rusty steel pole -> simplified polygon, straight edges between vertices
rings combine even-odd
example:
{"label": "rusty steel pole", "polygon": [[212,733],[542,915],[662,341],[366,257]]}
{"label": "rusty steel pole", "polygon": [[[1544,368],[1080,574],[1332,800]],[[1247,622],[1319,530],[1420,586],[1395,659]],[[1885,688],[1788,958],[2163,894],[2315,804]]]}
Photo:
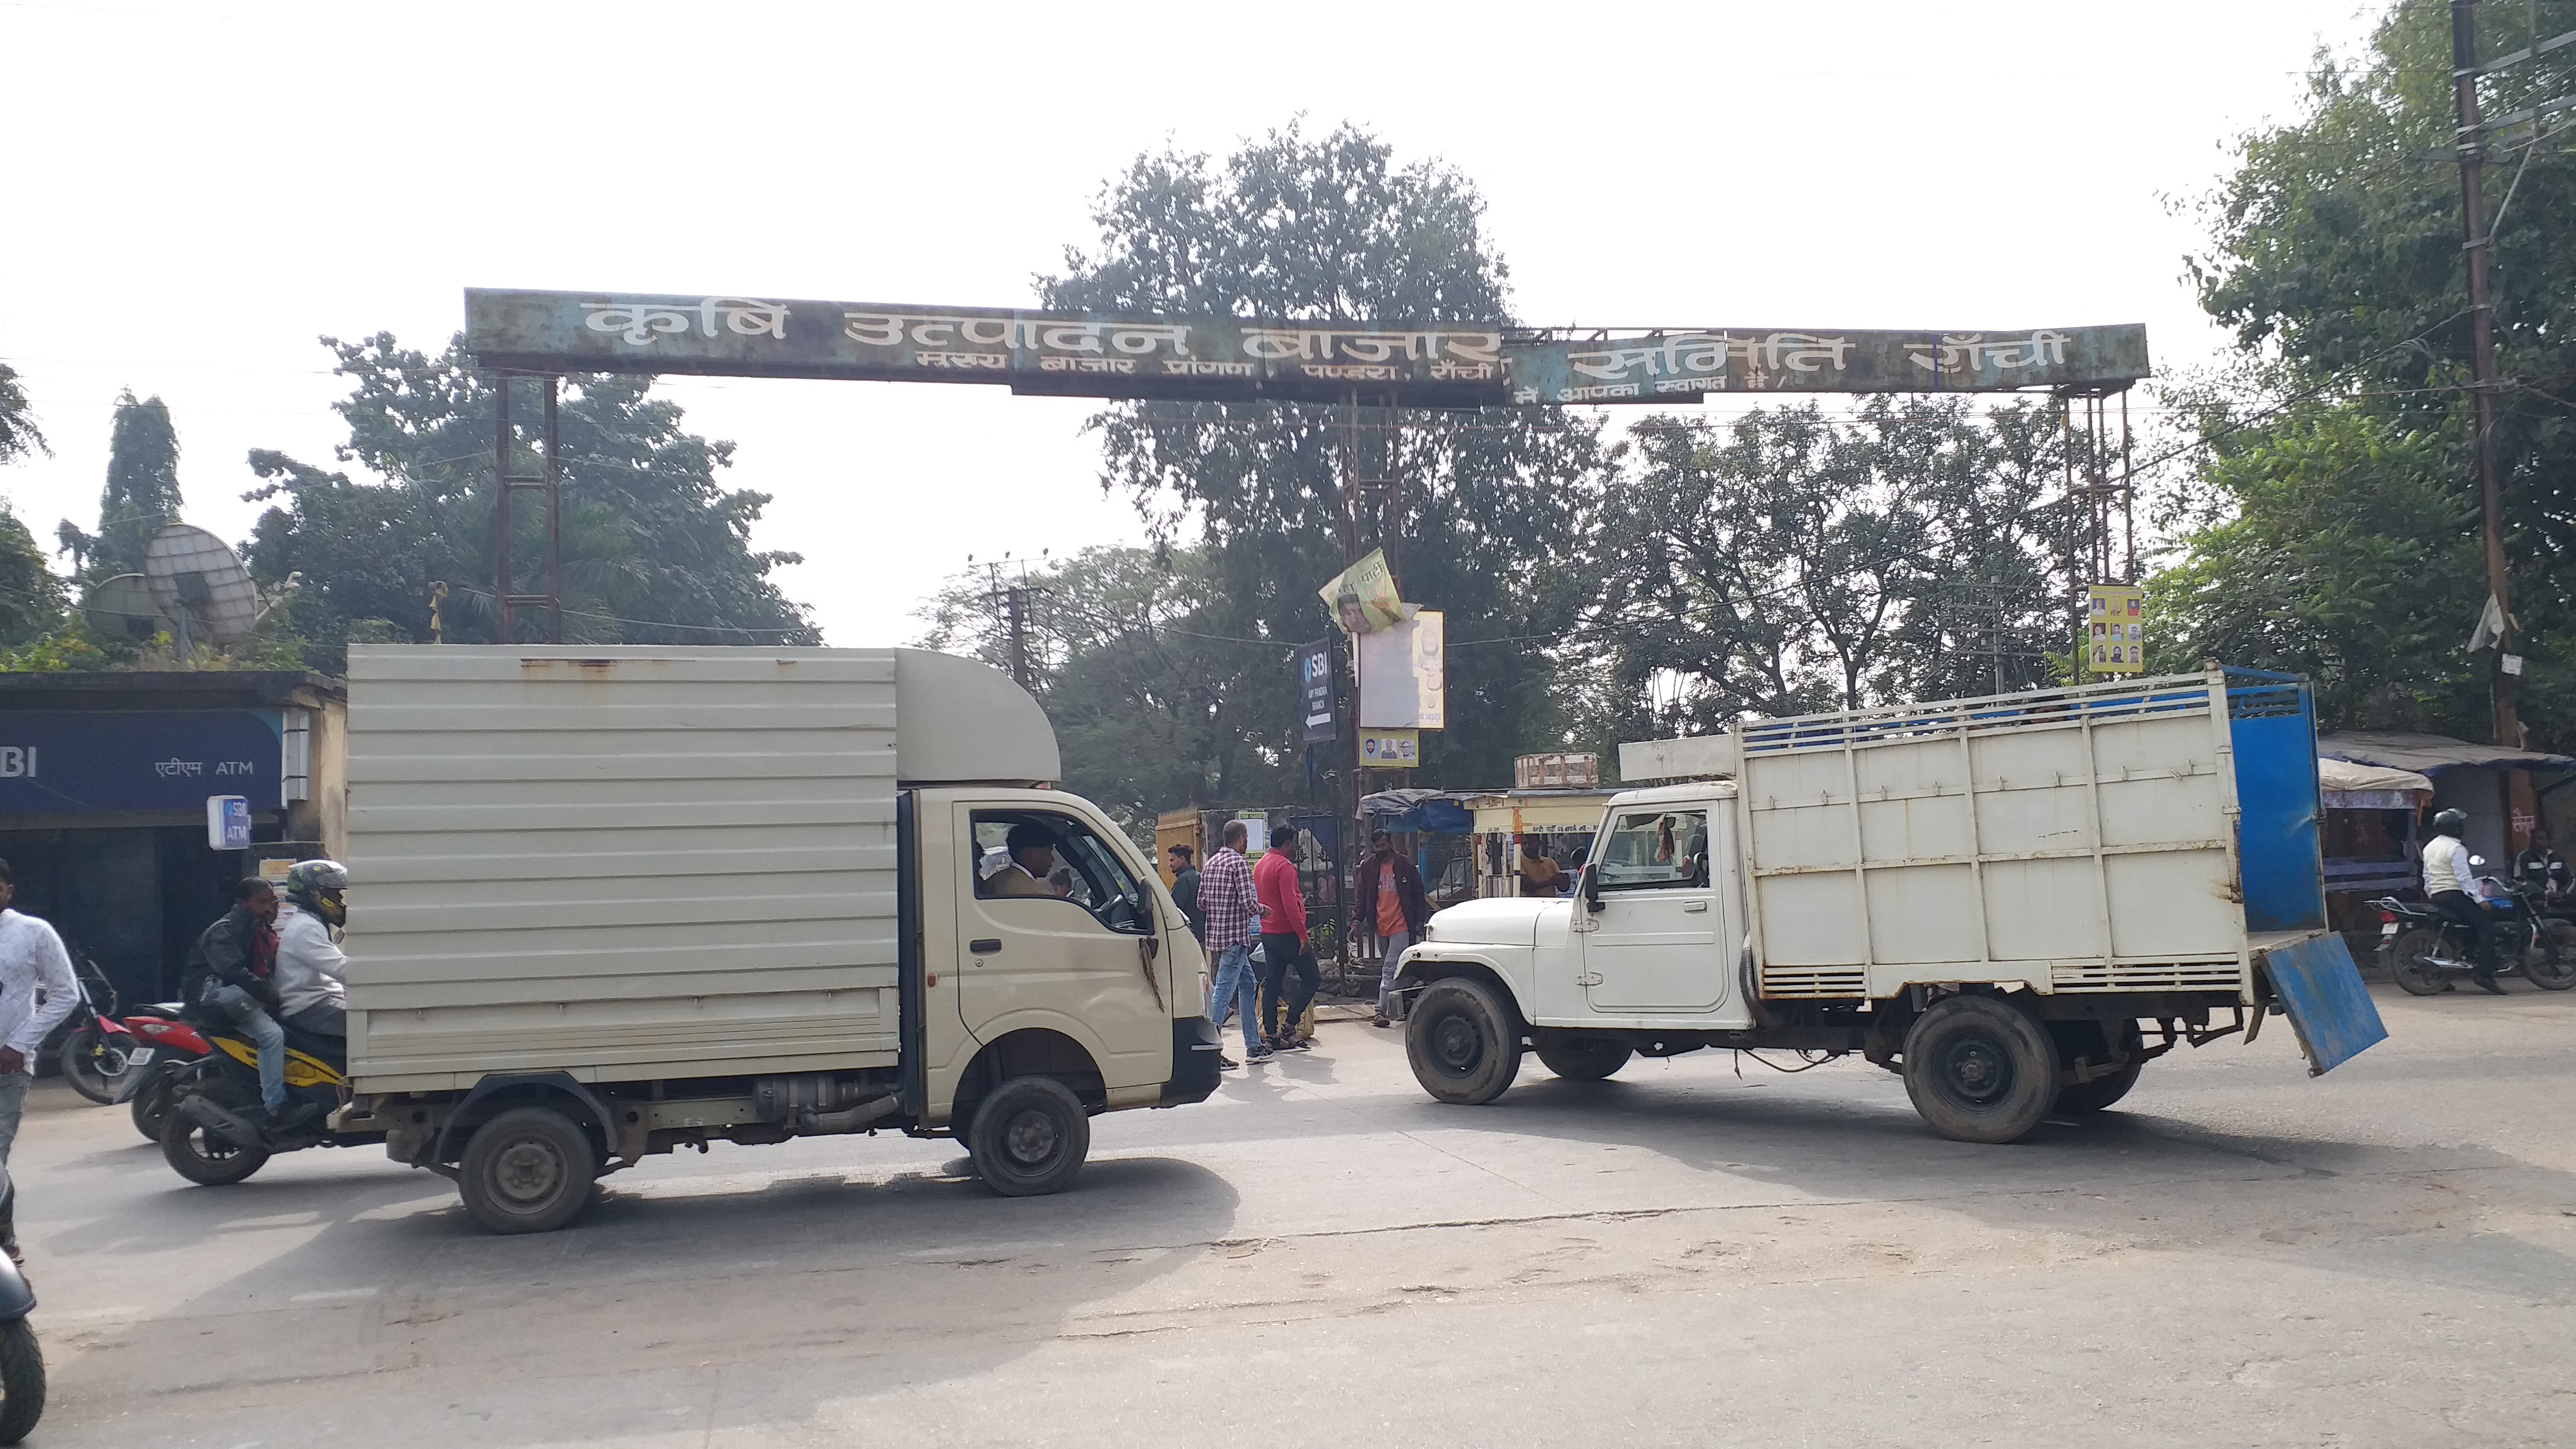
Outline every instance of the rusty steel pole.
{"label": "rusty steel pole", "polygon": [[2474,0],[2451,0],[2452,43],[2467,276],[2470,306],[2472,390],[2475,426],[2474,452],[2481,507],[2484,568],[2488,589],[2505,622],[2490,675],[2492,725],[2497,746],[2518,749],[2522,743],[2517,713],[2515,677],[2505,671],[2504,661],[2514,644],[2506,563],[2502,538],[2501,493],[2494,448],[2495,421],[2493,313],[2490,286],[2490,241],[2483,192],[2484,143],[2478,96]]}

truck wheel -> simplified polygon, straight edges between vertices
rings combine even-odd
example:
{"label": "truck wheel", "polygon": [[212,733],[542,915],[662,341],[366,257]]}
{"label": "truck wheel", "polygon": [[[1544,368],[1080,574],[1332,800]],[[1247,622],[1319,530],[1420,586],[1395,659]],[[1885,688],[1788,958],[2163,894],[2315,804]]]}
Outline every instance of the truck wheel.
{"label": "truck wheel", "polygon": [[1623,1067],[1632,1057],[1633,1049],[1625,1043],[1611,1039],[1573,1037],[1542,1039],[1534,1049],[1541,1063],[1560,1078],[1591,1081],[1607,1079]]}
{"label": "truck wheel", "polygon": [[[176,1110],[166,1110],[160,1142],[164,1159],[180,1176],[197,1185],[224,1186],[242,1182],[258,1171],[271,1156],[267,1147],[243,1147]],[[243,1104],[218,1100],[218,1104],[237,1111]]]}
{"label": "truck wheel", "polygon": [[559,1111],[541,1106],[507,1110],[475,1130],[467,1143],[458,1177],[461,1197],[470,1215],[489,1233],[510,1234],[552,1231],[571,1221],[591,1201],[598,1172],[598,1153],[585,1131]]}
{"label": "truck wheel", "polygon": [[[2139,1079],[2145,1063],[2138,1055],[2143,1045],[2136,1023],[2129,1020],[2108,1028],[2116,1032],[2119,1046],[2131,1059],[2119,1071],[2087,1081],[2060,1087],[2055,1110],[2063,1113],[2088,1113],[2106,1109],[2124,1097]],[[2105,1025],[2089,1022],[2059,1022],[2048,1026],[2062,1062],[2071,1064],[2078,1055],[2100,1061],[2109,1056]]]}
{"label": "truck wheel", "polygon": [[2527,958],[2525,972],[2535,985],[2548,990],[2561,991],[2576,987],[2576,926],[2562,920],[2550,919],[2540,923],[2554,945],[2554,952],[2549,943],[2535,943]]}
{"label": "truck wheel", "polygon": [[1058,1193],[1071,1186],[1087,1158],[1090,1119],[1081,1102],[1069,1088],[1050,1077],[1026,1076],[1007,1079],[977,1105],[968,1133],[970,1155],[986,1186],[999,1195],[1017,1197]]}
{"label": "truck wheel", "polygon": [[1435,982],[1426,989],[1407,1020],[1407,1054],[1417,1080],[1434,1099],[1452,1104],[1479,1105],[1494,1101],[1511,1085],[1520,1066],[1517,1016],[1482,982],[1452,976]]}
{"label": "truck wheel", "polygon": [[2058,1062],[2055,1046],[2036,1020],[2007,1002],[1984,996],[1955,994],[1932,1003],[1909,1032],[1904,1047],[1904,1078],[1910,1098],[1920,1115],[1939,1133],[1954,1140],[1987,1143],[2013,1142],[2038,1125],[2056,1102]]}
{"label": "truck wheel", "polygon": [[2439,954],[2440,934],[2427,928],[2406,931],[2396,938],[2391,950],[2391,968],[2394,979],[2408,993],[2421,996],[2440,994],[2450,987],[2448,974],[2439,968],[2424,963],[2421,958]]}

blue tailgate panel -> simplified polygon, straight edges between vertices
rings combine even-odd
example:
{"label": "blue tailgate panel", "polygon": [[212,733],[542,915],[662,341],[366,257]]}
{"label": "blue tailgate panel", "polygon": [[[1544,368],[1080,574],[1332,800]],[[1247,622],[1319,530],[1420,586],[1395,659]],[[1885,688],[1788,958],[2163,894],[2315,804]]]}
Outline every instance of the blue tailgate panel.
{"label": "blue tailgate panel", "polygon": [[2325,880],[2320,844],[2320,817],[2313,705],[2305,686],[2285,676],[2230,670],[2228,701],[2239,817],[2239,862],[2247,932],[2325,929]]}
{"label": "blue tailgate panel", "polygon": [[2283,1009],[2310,1061],[2310,1075],[2319,1075],[2386,1038],[2386,1031],[2341,935],[2327,934],[2266,952],[2262,962]]}

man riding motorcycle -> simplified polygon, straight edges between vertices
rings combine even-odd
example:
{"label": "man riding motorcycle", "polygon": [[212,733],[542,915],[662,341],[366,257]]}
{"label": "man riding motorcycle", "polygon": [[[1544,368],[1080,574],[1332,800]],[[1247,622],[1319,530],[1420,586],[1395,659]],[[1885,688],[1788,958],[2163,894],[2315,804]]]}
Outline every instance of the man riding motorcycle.
{"label": "man riding motorcycle", "polygon": [[272,886],[255,876],[237,883],[232,909],[203,931],[187,957],[181,977],[184,1001],[238,1027],[256,1047],[262,1101],[250,1118],[258,1128],[293,1125],[316,1114],[309,1104],[291,1102],[284,1080],[286,1037],[275,1016],[283,1010],[272,978],[277,944],[272,925],[279,905]]}
{"label": "man riding motorcycle", "polygon": [[347,959],[335,938],[347,919],[343,894],[350,879],[346,867],[332,860],[310,860],[291,866],[285,880],[285,896],[277,920],[278,947],[273,979],[281,1002],[284,1023],[296,1030],[322,1036],[346,1038],[344,973]]}
{"label": "man riding motorcycle", "polygon": [[2480,901],[2467,847],[2460,838],[2468,820],[2465,813],[2455,808],[2438,811],[2433,820],[2434,837],[2422,850],[2423,886],[2430,904],[2446,918],[2469,928],[2473,935],[2472,980],[2480,988],[2494,994],[2505,994],[2497,976],[2496,922]]}

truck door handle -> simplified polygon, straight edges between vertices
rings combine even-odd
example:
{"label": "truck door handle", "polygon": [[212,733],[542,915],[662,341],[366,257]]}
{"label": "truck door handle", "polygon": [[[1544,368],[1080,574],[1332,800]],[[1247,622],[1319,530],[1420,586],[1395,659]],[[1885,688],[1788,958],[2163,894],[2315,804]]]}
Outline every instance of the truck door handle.
{"label": "truck door handle", "polygon": [[1705,913],[1708,909],[1708,902],[1704,900],[1690,900],[1683,903],[1683,910],[1688,913]]}
{"label": "truck door handle", "polygon": [[971,941],[970,950],[973,954],[986,955],[998,953],[1003,945],[999,938],[984,938]]}

